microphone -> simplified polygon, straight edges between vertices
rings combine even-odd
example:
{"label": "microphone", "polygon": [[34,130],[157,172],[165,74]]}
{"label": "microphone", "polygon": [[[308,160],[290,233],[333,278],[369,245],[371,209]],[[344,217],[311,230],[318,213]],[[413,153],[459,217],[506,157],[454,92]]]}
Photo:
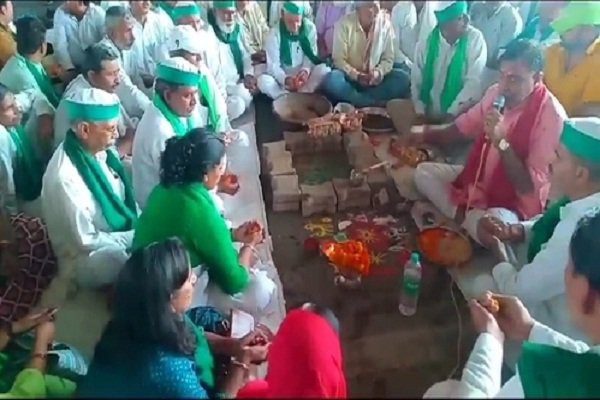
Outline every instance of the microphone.
{"label": "microphone", "polygon": [[503,95],[499,95],[494,101],[492,106],[502,114],[503,114],[505,106],[506,100],[504,96]]}

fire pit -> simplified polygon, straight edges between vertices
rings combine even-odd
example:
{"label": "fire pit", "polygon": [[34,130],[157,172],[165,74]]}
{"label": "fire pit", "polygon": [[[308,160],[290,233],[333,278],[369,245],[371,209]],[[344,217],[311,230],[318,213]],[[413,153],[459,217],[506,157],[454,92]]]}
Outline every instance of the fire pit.
{"label": "fire pit", "polygon": [[332,112],[332,105],[326,98],[320,95],[312,93],[288,93],[276,99],[273,103],[273,108],[274,112],[282,123],[282,127],[284,131],[296,131],[306,129],[309,120],[323,116]]}

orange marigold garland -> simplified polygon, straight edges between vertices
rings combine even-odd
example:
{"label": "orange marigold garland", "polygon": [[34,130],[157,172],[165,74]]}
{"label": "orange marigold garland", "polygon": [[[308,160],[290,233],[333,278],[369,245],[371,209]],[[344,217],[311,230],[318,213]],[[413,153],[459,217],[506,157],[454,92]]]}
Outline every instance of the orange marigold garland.
{"label": "orange marigold garland", "polygon": [[323,244],[323,252],[330,262],[331,263],[342,270],[346,270],[357,273],[361,276],[369,276],[371,265],[371,256],[368,248],[363,242],[352,240],[340,243],[331,242]]}

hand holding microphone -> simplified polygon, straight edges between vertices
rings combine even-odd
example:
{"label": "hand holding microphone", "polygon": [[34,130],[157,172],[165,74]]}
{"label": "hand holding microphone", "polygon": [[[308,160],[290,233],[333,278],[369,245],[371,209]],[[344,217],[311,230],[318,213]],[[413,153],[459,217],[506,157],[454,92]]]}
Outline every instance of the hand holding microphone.
{"label": "hand holding microphone", "polygon": [[490,142],[496,146],[501,139],[505,137],[506,133],[505,127],[502,123],[503,119],[503,114],[505,106],[505,96],[499,95],[495,100],[491,108],[485,118],[484,125],[484,130],[487,138]]}

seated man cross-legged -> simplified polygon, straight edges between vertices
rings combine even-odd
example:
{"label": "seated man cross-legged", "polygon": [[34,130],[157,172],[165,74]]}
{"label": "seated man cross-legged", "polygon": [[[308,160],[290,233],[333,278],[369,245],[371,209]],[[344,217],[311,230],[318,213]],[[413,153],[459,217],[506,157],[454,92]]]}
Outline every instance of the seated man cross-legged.
{"label": "seated man cross-legged", "polygon": [[350,103],[358,107],[385,106],[388,101],[395,98],[408,98],[410,91],[410,79],[406,71],[399,69],[394,69],[394,34],[388,11],[380,10],[379,1],[356,1],[356,11],[345,16],[337,22],[334,29],[333,62],[336,69],[330,73],[323,83],[323,90],[330,99]]}
{"label": "seated man cross-legged", "polygon": [[50,239],[59,263],[59,271],[45,296],[50,296],[46,304],[60,305],[64,299],[73,280],[83,287],[98,288],[112,284],[126,261],[133,237],[133,228],[138,212],[133,193],[132,187],[116,152],[110,148],[118,136],[117,127],[120,105],[116,95],[93,88],[74,91],[65,99],[72,128],[68,131],[62,144],[58,147],[49,163],[43,180],[42,205]]}
{"label": "seated man cross-legged", "polygon": [[[462,225],[474,239],[478,240],[477,223],[484,214],[490,213],[504,222],[513,222],[539,214],[545,207],[549,192],[549,165],[552,160],[566,114],[562,107],[541,81],[542,55],[540,48],[528,41],[517,41],[509,45],[500,60],[500,82],[489,89],[481,101],[446,128],[427,128],[423,134],[412,134],[408,140],[440,145],[464,142],[472,138],[475,142],[465,166],[430,163],[419,164],[415,172],[415,184],[419,192],[432,202],[443,215]],[[500,95],[505,99],[505,110],[497,110],[494,105]]]}
{"label": "seated man cross-legged", "polygon": [[303,16],[303,10],[300,2],[286,1],[283,6],[283,16],[276,26],[271,29],[267,36],[265,45],[267,54],[267,72],[258,78],[258,87],[265,94],[274,99],[288,92],[314,92],[321,84],[323,80],[330,70],[318,57],[317,42],[317,34],[315,26],[312,22]]}
{"label": "seated man cross-legged", "polygon": [[438,10],[434,11],[437,21],[437,25],[425,41],[418,42],[415,52],[415,58],[411,71],[411,90],[414,109],[417,115],[425,116],[428,120],[439,121],[450,121],[480,100],[482,91],[481,80],[487,57],[487,50],[485,41],[481,32],[469,24],[466,1],[457,1],[453,2],[444,2],[438,6]]}

